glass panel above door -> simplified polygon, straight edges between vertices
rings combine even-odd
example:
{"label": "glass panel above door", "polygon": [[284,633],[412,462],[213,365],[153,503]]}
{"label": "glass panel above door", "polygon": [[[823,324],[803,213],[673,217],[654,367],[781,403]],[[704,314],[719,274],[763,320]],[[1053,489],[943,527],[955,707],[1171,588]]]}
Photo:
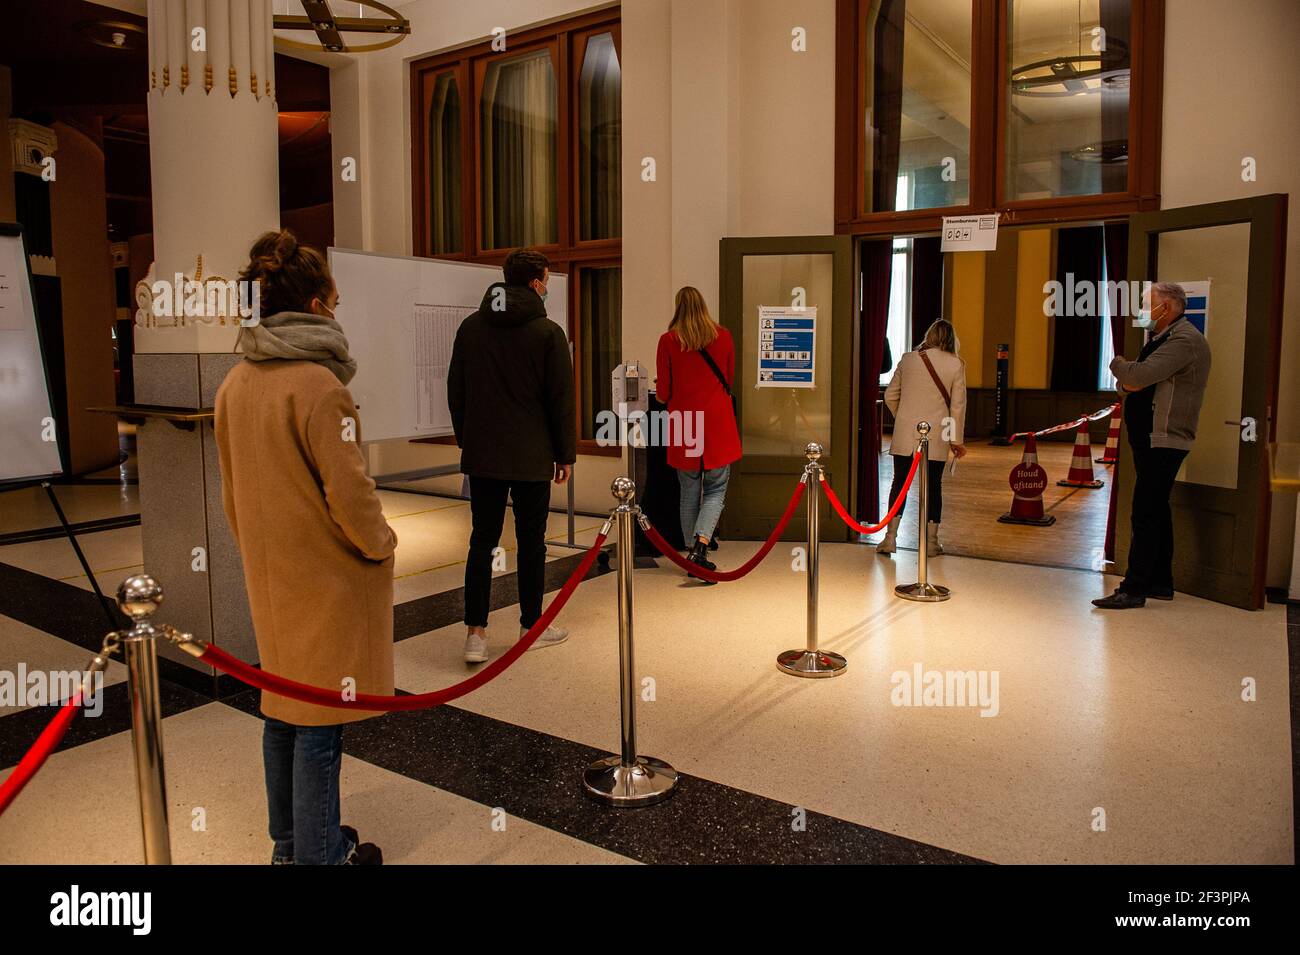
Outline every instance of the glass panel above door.
{"label": "glass panel above door", "polygon": [[1007,23],[1004,193],[1008,201],[1127,192],[1129,163],[1130,0],[1006,0]]}
{"label": "glass panel above door", "polygon": [[862,73],[863,133],[865,137],[862,212],[869,213],[966,205],[969,200],[969,171],[971,116],[971,48],[973,9],[972,0],[875,0],[865,7],[859,42],[864,68]]}

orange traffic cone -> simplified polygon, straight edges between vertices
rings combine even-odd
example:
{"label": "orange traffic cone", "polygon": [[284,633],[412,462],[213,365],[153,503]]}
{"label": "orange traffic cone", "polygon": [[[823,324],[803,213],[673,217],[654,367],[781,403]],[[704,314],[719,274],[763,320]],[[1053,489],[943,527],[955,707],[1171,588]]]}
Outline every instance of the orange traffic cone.
{"label": "orange traffic cone", "polygon": [[1118,448],[1122,419],[1120,412],[1120,406],[1116,403],[1111,412],[1109,428],[1103,455],[1095,459],[1096,463],[1109,464],[1115,464],[1118,460]]}
{"label": "orange traffic cone", "polygon": [[1025,449],[1021,462],[1012,469],[1009,478],[1009,483],[1013,491],[1013,499],[1010,511],[998,518],[998,522],[1041,526],[1047,526],[1055,523],[1055,516],[1044,514],[1042,495],[1047,485],[1048,479],[1046,472],[1037,462],[1036,436],[1032,433],[1027,436]]}
{"label": "orange traffic cone", "polygon": [[1070,468],[1066,479],[1056,482],[1060,486],[1094,489],[1102,487],[1104,482],[1093,477],[1089,429],[1090,423],[1088,419],[1083,419],[1078,428]]}

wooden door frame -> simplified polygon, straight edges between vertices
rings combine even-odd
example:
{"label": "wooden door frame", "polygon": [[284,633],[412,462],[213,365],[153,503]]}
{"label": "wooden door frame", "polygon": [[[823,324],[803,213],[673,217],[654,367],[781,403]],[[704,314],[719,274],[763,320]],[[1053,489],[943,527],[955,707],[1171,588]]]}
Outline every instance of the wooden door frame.
{"label": "wooden door frame", "polygon": [[[1245,601],[1222,601],[1251,610],[1263,607],[1271,498],[1266,445],[1276,440],[1276,415],[1280,369],[1280,350],[1286,250],[1287,194],[1275,194],[1133,214],[1129,220],[1129,280],[1142,281],[1157,274],[1156,239],[1160,234],[1244,223],[1249,224],[1245,356],[1268,355],[1268,373],[1262,376],[1243,373],[1241,414],[1266,422],[1252,449],[1244,445],[1238,456],[1236,489],[1177,482],[1170,501],[1236,513],[1235,496],[1243,489],[1257,487],[1262,504],[1250,519],[1253,535],[1235,535],[1233,567],[1253,565],[1251,592]],[[1130,454],[1122,454],[1115,476],[1119,496],[1116,520],[1116,566],[1126,566],[1130,537],[1131,504],[1134,479]],[[1186,565],[1179,569],[1177,546],[1175,550],[1176,584],[1190,578],[1208,591],[1228,588],[1231,577],[1203,567]],[[1136,355],[1143,344],[1143,332],[1129,324],[1125,331],[1124,354]],[[1268,315],[1268,322],[1249,322],[1251,314]],[[1202,422],[1200,428],[1224,427],[1221,422]]]}

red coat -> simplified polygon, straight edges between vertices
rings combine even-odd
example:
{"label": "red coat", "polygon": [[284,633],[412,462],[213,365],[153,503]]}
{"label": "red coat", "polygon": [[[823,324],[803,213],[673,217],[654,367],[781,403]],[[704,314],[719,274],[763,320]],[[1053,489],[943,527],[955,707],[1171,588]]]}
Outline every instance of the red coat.
{"label": "red coat", "polygon": [[[676,469],[697,471],[701,468],[701,449],[704,469],[711,470],[733,463],[742,456],[741,442],[730,398],[715,374],[699,353],[684,351],[674,332],[670,331],[661,336],[657,350],[657,398],[667,405],[671,416],[665,439],[668,443],[668,463]],[[706,349],[731,386],[734,382],[735,360],[734,342],[729,331],[720,327],[718,336]],[[703,412],[703,435],[698,434],[694,412]],[[692,416],[689,425],[682,421],[687,415]]]}

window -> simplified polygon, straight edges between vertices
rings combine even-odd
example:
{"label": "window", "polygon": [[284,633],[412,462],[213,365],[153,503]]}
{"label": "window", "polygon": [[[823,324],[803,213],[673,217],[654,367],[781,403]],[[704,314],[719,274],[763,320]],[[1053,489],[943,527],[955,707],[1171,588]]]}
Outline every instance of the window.
{"label": "window", "polygon": [[861,211],[878,212],[961,206],[969,201],[971,94],[971,23],[968,0],[871,0],[862,15],[860,48],[865,62],[862,93],[865,167]]}
{"label": "window", "polygon": [[462,251],[461,168],[461,124],[459,88],[454,73],[448,72],[436,76],[428,114],[429,126],[429,180],[430,254],[438,255]]}
{"label": "window", "polygon": [[1160,90],[1163,67],[1163,2],[1158,0],[837,0],[837,63],[837,111],[836,212],[837,232],[868,235],[895,232],[901,220],[910,228],[938,228],[942,216],[1000,212],[1005,224],[1100,219],[1158,207]]}
{"label": "window", "polygon": [[482,197],[481,228],[483,249],[552,245],[558,243],[557,176],[557,100],[555,74],[548,48],[513,58],[479,63],[484,75],[481,84],[480,189]]}
{"label": "window", "polygon": [[564,319],[574,349],[579,445],[587,453],[619,453],[594,445],[596,415],[610,408],[610,375],[621,358],[621,77],[619,11],[606,9],[529,30],[511,31],[507,51],[493,50],[489,41],[412,63],[413,241],[415,254],[498,264],[516,247],[538,247],[550,258],[552,270],[569,278],[569,313]]}
{"label": "window", "polygon": [[1005,0],[1008,25],[1006,56],[1005,198],[1012,200],[1127,192],[1128,185],[1128,138],[1130,70],[1129,46],[1130,0]]}

